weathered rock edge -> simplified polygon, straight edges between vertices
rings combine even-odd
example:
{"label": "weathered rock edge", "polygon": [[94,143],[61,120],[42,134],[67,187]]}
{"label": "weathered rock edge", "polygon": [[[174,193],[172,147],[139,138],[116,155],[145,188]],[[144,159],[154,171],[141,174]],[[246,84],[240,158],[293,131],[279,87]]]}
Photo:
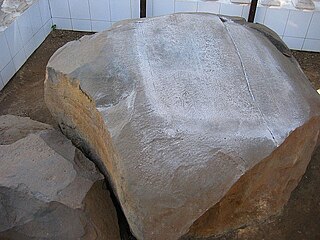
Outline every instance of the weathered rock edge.
{"label": "weathered rock edge", "polygon": [[[297,68],[291,76],[298,74],[301,78],[301,83],[294,82],[310,95],[304,95],[305,101],[301,106],[307,102],[308,106],[307,115],[296,121],[290,122],[290,126],[284,129],[291,129],[285,133],[274,131],[269,132],[277,134],[273,136],[274,147],[266,146],[266,151],[264,160],[256,159],[241,175],[237,175],[230,181],[234,184],[225,186],[225,193],[207,209],[200,213],[191,221],[182,217],[181,221],[186,221],[184,225],[169,225],[160,218],[171,212],[159,214],[157,219],[151,219],[150,226],[144,225],[142,216],[137,214],[139,210],[132,204],[128,190],[130,183],[123,180],[122,170],[119,166],[122,160],[114,145],[106,124],[103,117],[97,109],[95,100],[82,86],[82,79],[78,79],[62,72],[52,64],[52,59],[58,59],[65,49],[90,42],[91,37],[86,37],[77,42],[67,44],[54,55],[48,65],[45,86],[45,100],[52,114],[58,121],[63,132],[92,159],[96,162],[102,172],[108,177],[121,204],[134,234],[140,239],[176,239],[189,231],[188,236],[199,237],[220,234],[231,229],[259,220],[280,212],[283,206],[289,198],[292,191],[305,171],[318,138],[319,128],[319,99],[294,59],[290,58],[291,64],[290,69]],[[290,56],[286,47],[281,45],[281,40],[276,40],[267,32],[258,36],[258,33],[254,33],[266,45],[273,48],[263,39],[263,35],[268,37],[281,53],[271,49],[278,59],[282,59],[279,54]],[[91,39],[96,39],[103,34],[106,36],[113,31],[120,32],[121,28],[130,29],[130,24],[141,24],[144,20],[134,20],[120,23],[107,32],[95,35]],[[296,154],[287,155],[291,145],[301,140],[301,132],[306,132],[304,145],[296,148]],[[243,50],[241,45],[232,39],[240,58],[242,65],[247,67],[248,61],[241,55]],[[227,26],[230,35],[230,29],[235,34],[238,30],[232,29],[233,25],[228,21]],[[273,188],[277,184],[278,178],[281,183],[275,188],[281,196],[275,196]],[[99,49],[99,44],[104,45],[100,40],[95,47]],[[285,172],[280,169],[284,166],[288,168]],[[262,173],[263,178],[259,176],[261,170],[267,171]],[[231,201],[233,208],[226,207]],[[223,153],[220,157],[231,157]],[[247,201],[251,198],[260,202]],[[283,172],[289,175],[282,177]],[[257,182],[248,180],[255,178]],[[239,35],[242,30],[239,26]],[[237,196],[240,200],[234,200]],[[285,60],[287,65],[289,60]],[[248,216],[243,216],[244,212]],[[305,153],[306,157],[301,156]],[[286,139],[290,133],[290,137]]]}
{"label": "weathered rock edge", "polygon": [[120,236],[116,212],[112,202],[103,177],[97,170],[94,164],[72,145],[70,140],[47,124],[37,122],[25,117],[18,117],[10,115],[0,116],[0,160],[1,164],[0,185],[0,239],[48,239],[52,240],[57,239],[102,239],[119,240]]}
{"label": "weathered rock edge", "polygon": [[272,154],[252,168],[235,183],[224,197],[214,206],[206,212],[190,227],[189,231],[182,239],[216,236],[220,235],[234,229],[256,223],[267,219],[268,217],[280,214],[284,205],[288,202],[291,193],[297,186],[306,170],[312,156],[313,152],[319,144],[320,118],[315,117],[301,127],[292,132],[286,140]]}

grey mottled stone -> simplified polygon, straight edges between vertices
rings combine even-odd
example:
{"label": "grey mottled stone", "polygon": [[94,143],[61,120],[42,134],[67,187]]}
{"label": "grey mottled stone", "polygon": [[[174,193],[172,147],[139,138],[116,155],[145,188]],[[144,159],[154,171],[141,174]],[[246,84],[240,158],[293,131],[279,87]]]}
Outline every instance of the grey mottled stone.
{"label": "grey mottled stone", "polygon": [[[318,138],[319,126],[320,100],[288,49],[274,32],[269,30],[209,14],[176,14],[154,18],[119,22],[109,30],[67,44],[55,53],[48,63],[45,85],[45,98],[48,108],[59,123],[62,130],[70,139],[93,159],[112,184],[134,235],[139,239],[177,239],[187,233],[196,236],[208,236],[220,233],[278,213],[303,175]],[[229,198],[242,204],[227,208]]]}
{"label": "grey mottled stone", "polygon": [[103,177],[97,170],[93,163],[86,158],[80,151],[76,149],[68,139],[48,125],[34,121],[30,119],[7,115],[0,117],[0,161],[1,165],[0,172],[0,239],[69,239],[120,239],[116,213],[104,182]]}

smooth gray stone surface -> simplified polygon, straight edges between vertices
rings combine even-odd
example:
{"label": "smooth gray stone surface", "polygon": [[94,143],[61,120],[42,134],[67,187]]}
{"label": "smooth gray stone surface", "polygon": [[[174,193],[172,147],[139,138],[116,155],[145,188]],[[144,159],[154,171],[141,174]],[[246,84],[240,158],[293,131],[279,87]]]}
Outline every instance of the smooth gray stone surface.
{"label": "smooth gray stone surface", "polygon": [[46,102],[50,110],[63,128],[64,133],[95,156],[112,183],[134,235],[139,239],[176,239],[188,232],[189,227],[210,208],[220,201],[241,176],[268,156],[284,142],[290,133],[320,113],[320,102],[319,97],[294,59],[278,49],[288,49],[284,47],[276,46],[262,33],[244,24],[240,25],[230,20],[210,14],[176,14],[149,19],[125,21],[115,24],[110,30],[69,43],[55,53],[49,62],[46,83]]}

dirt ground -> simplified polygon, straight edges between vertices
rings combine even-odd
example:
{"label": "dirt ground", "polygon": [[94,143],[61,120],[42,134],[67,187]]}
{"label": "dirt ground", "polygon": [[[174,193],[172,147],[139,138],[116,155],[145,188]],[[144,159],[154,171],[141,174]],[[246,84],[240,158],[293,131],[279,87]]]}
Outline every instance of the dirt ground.
{"label": "dirt ground", "polygon": [[[263,223],[253,226],[249,226],[232,232],[217,238],[209,238],[212,240],[261,240],[320,240],[320,146],[316,151],[306,172],[297,188],[294,190],[288,203],[285,207],[281,216],[274,217]],[[43,94],[43,83],[45,76],[45,67],[49,59],[56,50],[68,42],[79,38],[87,33],[56,30],[49,35],[45,41],[28,60],[12,79],[0,93],[0,115],[11,114],[21,116],[27,116],[35,120],[57,126],[45,105]],[[296,57],[302,68],[310,79],[315,89],[320,89],[320,53],[294,52],[294,56]]]}

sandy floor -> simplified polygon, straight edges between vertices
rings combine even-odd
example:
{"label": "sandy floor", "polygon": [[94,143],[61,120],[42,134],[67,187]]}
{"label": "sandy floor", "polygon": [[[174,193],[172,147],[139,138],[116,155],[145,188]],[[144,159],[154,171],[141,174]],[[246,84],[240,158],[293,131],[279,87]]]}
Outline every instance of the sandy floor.
{"label": "sandy floor", "polygon": [[[277,240],[281,239],[296,240],[320,240],[320,146],[315,153],[305,175],[297,188],[293,192],[289,202],[285,208],[281,216],[271,218],[267,221],[256,226],[252,226],[240,229],[220,237],[210,239],[236,239],[243,240],[248,239],[257,240],[261,239],[268,240]],[[28,116],[33,119],[38,121],[47,123],[57,127],[45,105],[43,95],[43,83],[45,76],[45,67],[51,55],[60,47],[69,41],[77,39],[87,33],[55,30],[44,42],[0,93],[0,115],[9,114],[24,116]],[[300,64],[302,68],[310,79],[315,89],[320,89],[320,53],[293,52]]]}

